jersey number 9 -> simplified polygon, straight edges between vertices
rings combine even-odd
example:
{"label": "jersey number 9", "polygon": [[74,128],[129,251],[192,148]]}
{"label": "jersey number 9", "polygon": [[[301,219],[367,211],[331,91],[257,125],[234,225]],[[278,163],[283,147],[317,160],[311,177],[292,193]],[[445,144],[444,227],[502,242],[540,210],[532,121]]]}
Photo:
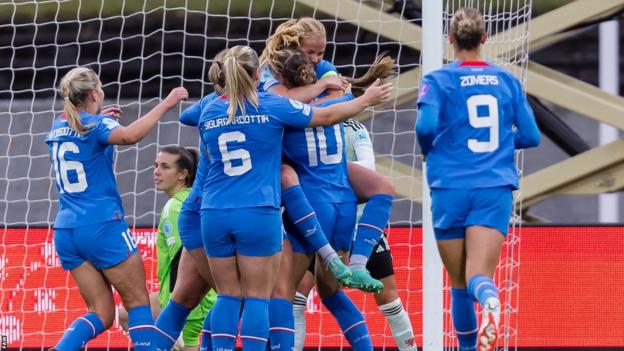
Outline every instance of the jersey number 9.
{"label": "jersey number 9", "polygon": [[[83,192],[88,186],[83,165],[80,161],[69,161],[65,160],[65,153],[68,152],[78,154],[80,153],[79,147],[73,142],[54,142],[52,146],[52,160],[56,176],[56,181],[61,193],[65,192],[70,193]],[[76,181],[71,183],[68,173],[73,170],[76,174]]]}
{"label": "jersey number 9", "polygon": [[[468,139],[468,148],[475,153],[483,153],[495,151],[499,146],[499,118],[498,101],[496,97],[491,95],[474,95],[467,99],[467,104],[469,120],[470,125],[474,128],[489,128],[489,141],[480,141],[476,139]],[[481,106],[487,106],[488,114],[484,116],[479,116],[477,108]]]}

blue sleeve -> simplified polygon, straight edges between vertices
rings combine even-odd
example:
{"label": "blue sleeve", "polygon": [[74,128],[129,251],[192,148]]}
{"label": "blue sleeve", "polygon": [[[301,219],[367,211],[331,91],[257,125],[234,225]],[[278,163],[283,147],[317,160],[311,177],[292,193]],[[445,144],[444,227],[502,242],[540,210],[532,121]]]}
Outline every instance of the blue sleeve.
{"label": "blue sleeve", "polygon": [[326,100],[321,102],[314,106],[321,107],[325,107],[330,106],[334,104],[350,101],[354,99],[355,97],[350,93],[349,93],[334,99]]}
{"label": "blue sleeve", "polygon": [[97,139],[99,144],[104,145],[109,145],[108,139],[113,130],[121,126],[116,120],[112,118],[107,116],[103,116],[99,122],[97,123],[92,132],[96,133]]}
{"label": "blue sleeve", "polygon": [[335,66],[333,64],[326,60],[321,60],[315,67],[315,71],[317,78],[318,79],[322,79],[328,76],[335,75],[337,74],[337,70]]}
{"label": "blue sleeve", "polygon": [[422,105],[429,105],[441,110],[440,106],[441,100],[441,93],[436,81],[435,80],[432,75],[426,75],[422,80],[419,92],[418,101],[418,106],[420,109]]}
{"label": "blue sleeve", "polygon": [[260,68],[260,74],[259,91],[268,92],[270,88],[281,84],[274,75],[270,67],[266,65]]}
{"label": "blue sleeve", "polygon": [[539,129],[536,122],[534,114],[529,104],[524,91],[522,89],[519,82],[516,81],[517,90],[516,91],[517,100],[514,109],[514,124],[516,128],[514,132],[514,140],[515,148],[520,149],[534,147],[539,145],[541,137]]}
{"label": "blue sleeve", "polygon": [[427,155],[432,148],[439,122],[439,111],[437,107],[428,104],[424,104],[419,107],[418,115],[416,125],[416,131],[417,139],[423,155]]}
{"label": "blue sleeve", "polygon": [[185,109],[181,114],[179,118],[180,122],[185,125],[194,127],[198,126],[202,111],[203,111],[204,107],[217,98],[219,96],[214,92],[204,97],[199,101],[191,106]]}
{"label": "blue sleeve", "polygon": [[309,126],[313,113],[312,108],[308,105],[298,101],[282,97],[278,95],[270,94],[272,97],[266,101],[266,107],[269,111],[270,115],[285,125],[300,128],[305,128]]}

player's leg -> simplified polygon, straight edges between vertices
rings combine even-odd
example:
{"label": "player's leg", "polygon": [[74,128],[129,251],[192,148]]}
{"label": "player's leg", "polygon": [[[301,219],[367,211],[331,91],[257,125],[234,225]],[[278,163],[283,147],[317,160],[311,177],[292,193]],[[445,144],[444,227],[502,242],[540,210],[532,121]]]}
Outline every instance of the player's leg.
{"label": "player's leg", "polygon": [[508,231],[513,202],[512,189],[507,187],[476,189],[472,191],[472,208],[466,220],[466,276],[468,284],[468,293],[482,306],[482,322],[479,329],[478,345],[480,350],[494,350],[498,337],[501,306],[498,295],[498,290],[492,278],[498,263],[502,246]]}
{"label": "player's leg", "polygon": [[271,296],[269,304],[269,322],[270,326],[269,333],[269,338],[271,346],[271,350],[284,350],[291,351],[295,342],[295,337],[293,307],[294,289],[293,254],[290,242],[284,235],[283,246],[279,270]]}
{"label": "player's leg", "polygon": [[[332,278],[323,264],[317,260],[315,270],[317,289],[322,302],[336,319],[349,343],[355,351],[366,350],[372,350],[372,344],[366,323],[362,314],[352,301],[342,290],[336,280]],[[325,232],[330,233],[329,239],[332,246],[337,249],[342,259],[346,261],[349,256],[349,250],[353,241],[353,230],[355,226],[357,207],[357,203],[341,203],[339,204],[327,204],[333,215],[333,226],[327,228]]]}
{"label": "player's leg", "polygon": [[316,213],[308,201],[299,183],[298,177],[295,171],[287,164],[282,164],[281,171],[282,202],[288,216],[297,230],[290,233],[299,237],[313,248],[328,266],[336,278],[341,281],[347,278],[351,273],[350,269],[339,259],[336,252],[329,243],[326,236],[321,227]]}
{"label": "player's leg", "polygon": [[392,261],[392,257],[388,243],[385,234],[375,247],[367,264],[367,269],[373,278],[380,280],[385,285],[382,291],[374,295],[376,303],[382,313],[385,317],[389,325],[398,348],[402,351],[416,351],[417,349],[412,326],[407,312],[403,306],[397,290]]}
{"label": "player's leg", "polygon": [[295,336],[294,351],[302,351],[305,343],[306,329],[306,324],[305,313],[307,306],[307,302],[309,294],[315,284],[315,280],[313,272],[315,264],[310,272],[310,270],[306,271],[304,276],[301,280],[296,290],[295,297],[293,304],[293,308],[295,331]]}
{"label": "player's leg", "polygon": [[88,312],[74,320],[54,347],[56,350],[63,351],[67,350],[69,351],[82,349],[88,341],[94,338],[112,325],[115,314],[113,297],[110,285],[100,271],[95,268],[89,261],[84,261],[81,265],[71,270],[71,273],[88,308]]}
{"label": "player's leg", "polygon": [[453,322],[458,340],[460,351],[476,349],[478,327],[474,305],[474,301],[467,292],[465,271],[466,256],[465,239],[465,230],[462,226],[469,209],[469,192],[463,190],[449,189],[432,189],[431,195],[432,203],[432,214],[434,225],[434,232],[440,256],[451,281],[451,310]]}
{"label": "player's leg", "polygon": [[210,329],[213,348],[220,348],[225,351],[234,351],[238,330],[238,324],[242,301],[242,294],[239,279],[234,239],[231,233],[236,223],[241,221],[236,216],[235,211],[229,211],[213,209],[201,210],[202,234],[204,246],[208,259],[211,272],[218,295],[215,303],[210,312]]}
{"label": "player's leg", "polygon": [[172,293],[169,301],[155,322],[156,327],[168,337],[158,339],[156,346],[160,349],[170,349],[173,345],[172,341],[177,340],[184,327],[187,317],[191,312],[202,300],[211,287],[204,279],[197,269],[188,252],[183,248],[178,267],[177,276],[174,289]]}
{"label": "player's leg", "polygon": [[360,201],[366,202],[362,215],[358,222],[356,238],[353,244],[350,261],[350,267],[354,270],[364,270],[373,249],[383,234],[385,228],[389,219],[393,198],[395,194],[395,190],[391,181],[376,172],[356,164],[348,162],[349,180],[354,191]]}
{"label": "player's leg", "polygon": [[[157,292],[150,292],[149,295],[150,306],[153,319],[155,320],[161,314],[161,309],[158,294]],[[117,309],[117,319],[119,324],[122,329],[126,332],[128,331],[128,313],[126,309],[122,306]]]}
{"label": "player's leg", "polygon": [[[244,292],[244,302],[241,320],[240,335],[244,349],[251,351],[264,351],[269,335],[269,305],[270,299],[280,267],[283,236],[281,215],[279,209],[264,207],[241,209],[233,212],[239,213],[237,217],[246,219],[238,225],[235,234],[238,269],[240,273],[241,288]],[[289,312],[292,314],[292,306]]]}
{"label": "player's leg", "polygon": [[[336,281],[321,263],[317,259],[316,266],[316,283],[318,292],[322,302],[338,323],[345,337],[349,342],[354,351],[370,351],[373,349],[367,325],[361,312],[349,297],[345,294]],[[339,251],[341,258],[346,262],[349,253],[345,251]]]}

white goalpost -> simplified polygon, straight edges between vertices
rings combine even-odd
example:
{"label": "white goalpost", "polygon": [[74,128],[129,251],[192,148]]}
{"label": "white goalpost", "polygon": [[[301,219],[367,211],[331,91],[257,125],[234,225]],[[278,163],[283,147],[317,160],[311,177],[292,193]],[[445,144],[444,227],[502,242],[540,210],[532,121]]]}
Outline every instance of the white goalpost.
{"label": "white goalpost", "polygon": [[[446,42],[450,15],[461,6],[478,7],[484,15],[490,41],[484,52],[486,58],[524,78],[528,59],[528,24],[531,17],[531,0],[405,0],[416,5],[418,17],[408,18],[399,5],[406,2],[390,0],[246,0],[242,1],[166,0],[131,1],[105,0],[16,0],[0,4],[0,336],[5,336],[10,349],[38,349],[51,347],[75,317],[85,312],[85,306],[71,277],[61,270],[52,239],[52,225],[58,204],[48,150],[44,140],[54,118],[62,112],[62,102],[55,89],[62,75],[78,65],[93,68],[100,76],[106,96],[105,105],[117,105],[125,111],[120,123],[126,125],[145,113],[174,86],[184,85],[191,96],[180,108],[168,114],[148,136],[137,145],[118,147],[114,167],[128,223],[133,230],[145,262],[148,290],[157,290],[154,228],[167,197],[154,189],[152,175],[154,158],[159,148],[170,145],[199,146],[197,130],[179,125],[179,112],[213,90],[206,77],[214,55],[223,48],[241,44],[248,45],[260,52],[267,37],[284,21],[308,15],[320,19],[327,29],[326,58],[344,75],[361,75],[384,50],[397,60],[399,75],[396,82],[397,97],[392,105],[368,111],[358,118],[369,130],[377,157],[377,170],[391,179],[398,188],[388,229],[398,293],[413,325],[417,344],[426,351],[450,350],[456,347],[450,316],[449,285],[444,274],[433,236],[426,183],[415,138],[416,98],[420,75],[438,68],[453,56]],[[508,350],[515,347],[519,258],[519,225],[515,225],[505,244],[496,278],[502,293],[504,337],[498,345]],[[314,291],[308,301],[306,347],[320,349],[349,347],[333,317],[323,307]],[[397,348],[389,327],[371,295],[349,289],[348,293],[365,316],[375,348]],[[127,338],[115,322],[112,328],[89,343],[89,348],[130,349]],[[422,38],[411,35],[422,30]]]}

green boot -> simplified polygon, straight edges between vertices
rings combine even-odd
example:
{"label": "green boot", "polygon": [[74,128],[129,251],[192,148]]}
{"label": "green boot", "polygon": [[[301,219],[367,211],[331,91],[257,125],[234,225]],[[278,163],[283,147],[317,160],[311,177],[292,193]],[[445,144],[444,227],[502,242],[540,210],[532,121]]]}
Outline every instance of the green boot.
{"label": "green boot", "polygon": [[328,269],[334,276],[339,283],[344,285],[352,275],[352,272],[350,268],[344,264],[339,256],[336,256],[329,261],[328,265]]}
{"label": "green boot", "polygon": [[384,288],[384,284],[380,281],[376,279],[374,279],[366,269],[352,269],[352,274],[350,278],[348,278],[344,284],[346,286],[368,292],[380,292]]}

